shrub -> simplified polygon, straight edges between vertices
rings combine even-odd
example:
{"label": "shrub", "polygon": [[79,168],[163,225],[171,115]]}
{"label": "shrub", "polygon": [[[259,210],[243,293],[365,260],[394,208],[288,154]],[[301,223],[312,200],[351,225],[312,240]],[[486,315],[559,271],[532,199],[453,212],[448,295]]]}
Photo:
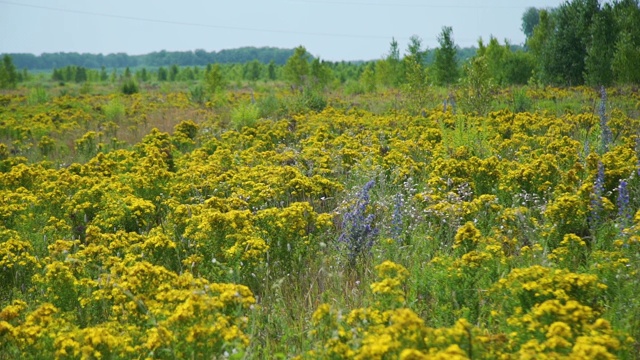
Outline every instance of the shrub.
{"label": "shrub", "polygon": [[203,105],[206,101],[206,94],[205,90],[202,85],[197,85],[189,89],[189,100],[194,103],[201,105]]}
{"label": "shrub", "polygon": [[108,104],[103,107],[103,112],[107,121],[118,122],[124,119],[125,115],[125,107],[123,103],[117,98],[111,100]]}
{"label": "shrub", "polygon": [[239,131],[244,127],[254,127],[258,119],[259,115],[259,108],[255,104],[251,103],[247,103],[245,104],[240,104],[231,111],[231,123],[233,128]]}
{"label": "shrub", "polygon": [[139,88],[135,80],[129,78],[122,84],[121,88],[121,92],[126,95],[131,95],[139,92]]}
{"label": "shrub", "polygon": [[41,86],[37,86],[37,87],[31,89],[28,95],[27,99],[27,103],[30,105],[36,105],[46,103],[48,100],[48,95],[45,89]]}

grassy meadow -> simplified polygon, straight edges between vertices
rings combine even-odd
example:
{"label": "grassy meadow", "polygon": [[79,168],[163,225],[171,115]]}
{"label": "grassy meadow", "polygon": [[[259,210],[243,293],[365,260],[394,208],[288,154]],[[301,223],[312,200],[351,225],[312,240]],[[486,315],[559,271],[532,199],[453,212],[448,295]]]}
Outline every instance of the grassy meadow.
{"label": "grassy meadow", "polygon": [[431,88],[420,94],[391,90],[351,94],[339,89],[322,93],[298,92],[285,85],[244,84],[206,97],[185,84],[144,87],[132,95],[123,95],[111,85],[50,84],[23,87],[0,93],[0,359],[290,359],[636,359],[640,349],[640,94],[635,88],[556,88],[535,86],[497,89],[478,112],[464,95],[450,96],[451,89]]}

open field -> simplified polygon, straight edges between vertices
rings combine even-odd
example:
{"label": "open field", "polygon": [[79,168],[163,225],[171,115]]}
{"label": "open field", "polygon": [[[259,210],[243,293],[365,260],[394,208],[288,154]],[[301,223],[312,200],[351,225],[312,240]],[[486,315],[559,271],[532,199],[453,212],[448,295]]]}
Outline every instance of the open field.
{"label": "open field", "polygon": [[463,97],[453,107],[447,89],[431,89],[421,98],[390,90],[349,96],[339,90],[319,95],[294,92],[287,86],[237,87],[197,102],[187,87],[142,88],[134,95],[122,95],[107,86],[90,88],[50,86],[11,90],[0,94],[0,359],[26,358],[151,359],[197,358],[404,359],[635,359],[640,347],[640,92],[631,88],[506,88],[498,90],[485,116],[466,110]]}

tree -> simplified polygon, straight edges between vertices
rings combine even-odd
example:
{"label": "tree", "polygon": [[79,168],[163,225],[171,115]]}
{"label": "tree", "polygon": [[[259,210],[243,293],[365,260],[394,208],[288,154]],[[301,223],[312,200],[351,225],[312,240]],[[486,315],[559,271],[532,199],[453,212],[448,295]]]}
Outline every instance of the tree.
{"label": "tree", "polygon": [[245,63],[243,71],[243,77],[247,80],[252,81],[256,81],[260,78],[262,70],[262,64],[257,60],[255,59],[250,62],[246,63]]}
{"label": "tree", "polygon": [[2,61],[0,68],[0,88],[5,89],[11,89],[17,87],[18,78],[18,74],[15,66],[12,59],[10,55],[4,55]]}
{"label": "tree", "polygon": [[20,72],[18,73],[19,77],[18,78],[18,82],[25,82],[29,80],[30,79],[30,75],[28,72],[27,68],[23,68],[21,74]]}
{"label": "tree", "polygon": [[76,70],[74,76],[74,81],[77,83],[86,82],[87,80],[87,72],[86,68],[82,67],[76,67]]}
{"label": "tree", "polygon": [[267,74],[268,72],[268,79],[271,80],[276,80],[277,75],[276,74],[276,65],[274,60],[271,60],[268,65]]}
{"label": "tree", "polygon": [[590,28],[594,17],[599,11],[599,5],[598,0],[574,0],[563,4],[553,12],[549,18],[542,10],[540,14],[540,23],[536,26],[529,46],[536,55],[536,60],[540,65],[539,72],[540,78],[543,82],[570,86],[584,84],[585,62],[587,55],[587,46],[590,42],[591,37]]}
{"label": "tree", "polygon": [[521,29],[525,35],[527,40],[533,35],[535,26],[539,23],[540,19],[540,14],[538,9],[533,7],[528,7],[525,11],[522,16],[522,24]]}
{"label": "tree", "polygon": [[532,77],[535,66],[534,58],[531,53],[519,50],[514,52],[508,52],[503,64],[503,71],[502,69],[505,84],[518,85],[526,85]]}
{"label": "tree", "polygon": [[539,13],[539,23],[534,29],[533,35],[527,39],[526,45],[530,50],[530,52],[533,56],[536,66],[536,76],[537,80],[544,81],[545,77],[545,68],[543,65],[547,56],[548,58],[549,48],[548,43],[555,26],[553,18],[549,11],[543,9]]}
{"label": "tree", "polygon": [[621,33],[619,38],[615,45],[615,54],[612,63],[616,81],[623,84],[628,83],[640,83],[640,49],[633,41],[631,34],[627,32]]}
{"label": "tree", "polygon": [[508,55],[511,51],[507,42],[504,46],[500,45],[499,41],[492,35],[487,46],[482,45],[480,39],[479,44],[480,51],[478,51],[477,56],[484,56],[485,58],[487,70],[490,76],[496,84],[506,84],[504,69],[505,62]]}
{"label": "tree", "polygon": [[366,92],[376,92],[376,62],[369,62],[360,76],[360,81],[364,87]]}
{"label": "tree", "polygon": [[149,77],[147,69],[144,66],[143,68],[137,71],[136,70],[135,76],[137,80],[141,82],[147,82]]}
{"label": "tree", "polygon": [[457,47],[454,42],[452,36],[452,27],[444,26],[441,33],[438,36],[438,42],[440,47],[435,50],[434,69],[435,78],[438,84],[443,85],[447,85],[455,82],[458,78],[458,66],[456,58]]}
{"label": "tree", "polygon": [[178,76],[179,70],[178,66],[176,64],[172,64],[170,68],[168,76],[170,82],[171,81],[176,81]]}
{"label": "tree", "polygon": [[465,76],[462,81],[462,86],[459,91],[460,106],[467,112],[475,112],[481,115],[485,115],[491,108],[496,86],[490,75],[488,65],[487,59],[485,55],[475,57],[468,63],[464,66]]}
{"label": "tree", "polygon": [[587,56],[587,46],[590,37],[589,30],[593,18],[599,10],[599,5],[598,0],[575,0],[570,3],[566,3],[560,6],[558,14],[559,19],[557,29],[552,38],[552,49],[554,56],[550,57],[549,69],[554,78],[559,79],[565,84],[570,86],[575,85],[580,85],[584,83],[585,64],[585,60]]}
{"label": "tree", "polygon": [[64,77],[62,71],[59,69],[53,69],[52,76],[52,80],[55,81],[62,82],[64,81]]}
{"label": "tree", "polygon": [[376,79],[378,84],[388,87],[392,87],[400,85],[402,82],[402,66],[398,44],[394,37],[392,39],[389,51],[384,59],[378,61],[376,65]]}
{"label": "tree", "polygon": [[543,51],[546,47],[546,44],[553,31],[554,25],[552,17],[549,11],[544,9],[539,12],[539,20],[537,25],[534,29],[532,35],[527,38],[526,43],[527,48],[533,53],[536,58],[541,58]]}
{"label": "tree", "polygon": [[167,77],[168,77],[167,71],[164,67],[160,67],[158,70],[157,75],[158,81],[167,81]]}
{"label": "tree", "polygon": [[299,46],[294,50],[294,54],[288,59],[284,67],[284,74],[286,79],[290,82],[292,86],[297,87],[303,87],[306,83],[309,72],[309,55],[305,47]]}
{"label": "tree", "polygon": [[616,36],[615,20],[613,14],[613,9],[609,4],[605,4],[600,12],[596,14],[590,28],[590,41],[586,49],[585,70],[585,82],[592,86],[602,85],[607,86],[613,82],[612,60],[614,56]]}
{"label": "tree", "polygon": [[226,86],[226,82],[223,76],[221,68],[219,64],[215,64],[211,66],[208,66],[205,75],[205,80],[206,86],[210,93],[214,94],[221,90]]}
{"label": "tree", "polygon": [[196,79],[195,78],[195,75],[193,69],[190,67],[184,67],[180,72],[178,75],[177,79],[180,80],[187,80],[187,81]]}
{"label": "tree", "polygon": [[75,76],[75,67],[73,66],[66,66],[64,69],[63,75],[65,81],[71,81]]}
{"label": "tree", "polygon": [[101,82],[106,82],[108,79],[108,75],[105,66],[102,66],[100,72],[99,78]]}
{"label": "tree", "polygon": [[331,70],[327,64],[323,61],[318,58],[314,58],[311,63],[310,70],[310,75],[311,81],[313,86],[317,88],[322,88],[326,86],[330,82],[331,78]]}
{"label": "tree", "polygon": [[640,6],[637,0],[622,0],[614,3],[614,9],[613,9],[616,26],[619,30],[614,47],[614,53],[612,63],[612,69],[615,79],[619,83],[640,83]]}
{"label": "tree", "polygon": [[416,35],[410,37],[405,58],[409,57],[413,58],[416,63],[420,64],[424,64],[426,56],[426,51],[422,51],[422,39]]}
{"label": "tree", "polygon": [[412,36],[407,49],[407,53],[403,60],[404,76],[406,80],[403,89],[406,93],[409,103],[409,107],[414,111],[420,111],[426,99],[428,87],[427,79],[424,64],[425,52],[422,51],[421,39],[416,36]]}
{"label": "tree", "polygon": [[132,77],[126,77],[121,87],[121,90],[123,94],[127,95],[131,95],[139,92],[139,88],[137,84]]}

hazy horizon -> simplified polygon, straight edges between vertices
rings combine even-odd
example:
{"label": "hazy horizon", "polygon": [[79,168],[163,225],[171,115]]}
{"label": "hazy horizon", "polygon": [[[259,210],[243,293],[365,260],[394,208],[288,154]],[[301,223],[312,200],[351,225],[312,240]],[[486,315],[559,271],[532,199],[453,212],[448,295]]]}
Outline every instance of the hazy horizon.
{"label": "hazy horizon", "polygon": [[329,61],[351,61],[379,59],[387,53],[392,39],[396,39],[403,54],[412,35],[422,39],[423,48],[437,48],[437,37],[443,26],[452,26],[455,43],[461,47],[475,46],[480,37],[486,42],[492,34],[502,43],[507,39],[513,45],[523,44],[525,38],[520,28],[522,15],[527,7],[557,7],[564,1],[539,0],[523,1],[494,0],[488,1],[456,0],[448,1],[410,1],[399,3],[387,1],[278,0],[270,2],[248,0],[204,3],[188,0],[177,3],[165,1],[138,1],[84,2],[77,0],[16,0],[10,1],[0,0],[0,31],[4,34],[0,47],[0,53],[28,53],[33,54],[69,52],[97,54],[124,53],[131,55],[139,55],[162,51],[193,51],[200,49],[210,52],[248,47],[269,47],[289,49],[302,45],[313,55]]}

